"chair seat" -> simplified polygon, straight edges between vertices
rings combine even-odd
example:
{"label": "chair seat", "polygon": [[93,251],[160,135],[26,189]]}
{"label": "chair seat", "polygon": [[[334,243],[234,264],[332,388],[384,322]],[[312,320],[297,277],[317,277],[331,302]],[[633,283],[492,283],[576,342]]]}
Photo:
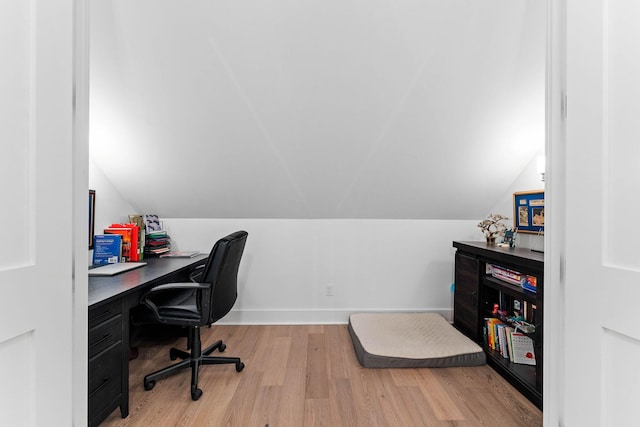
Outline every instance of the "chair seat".
{"label": "chair seat", "polygon": [[194,290],[187,290],[180,293],[173,293],[164,300],[158,301],[158,309],[162,317],[196,320],[201,320],[202,315],[197,305],[197,292]]}
{"label": "chair seat", "polygon": [[[187,290],[167,292],[160,295],[154,301],[158,309],[159,314],[167,321],[175,319],[180,323],[186,320],[191,320],[199,322],[202,318],[202,314],[199,310],[197,304],[197,290],[188,289]],[[137,314],[136,323],[155,323],[158,321],[151,311],[145,310]]]}
{"label": "chair seat", "polygon": [[159,312],[163,317],[167,318],[186,319],[199,321],[201,319],[201,315],[198,310],[195,302],[192,304],[184,304],[180,306],[168,306],[160,308]]}

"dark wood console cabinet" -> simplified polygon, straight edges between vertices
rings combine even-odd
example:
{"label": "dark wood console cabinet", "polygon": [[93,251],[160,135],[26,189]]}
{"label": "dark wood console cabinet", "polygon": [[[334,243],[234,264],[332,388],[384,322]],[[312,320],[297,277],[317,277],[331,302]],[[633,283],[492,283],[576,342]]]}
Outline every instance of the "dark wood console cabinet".
{"label": "dark wood console cabinet", "polygon": [[[525,248],[511,248],[488,245],[484,242],[462,242],[454,241],[453,246],[457,249],[455,257],[454,326],[485,349],[488,364],[538,407],[542,410],[543,328],[544,255]],[[534,349],[536,362],[535,366],[512,363],[490,348],[485,341],[485,319],[493,316],[492,312],[495,304],[506,299],[522,301],[535,308],[535,318],[530,321],[536,325],[536,332],[530,335],[534,342]],[[528,291],[519,286],[492,277],[486,267],[490,264],[496,265],[537,278],[537,292]]]}

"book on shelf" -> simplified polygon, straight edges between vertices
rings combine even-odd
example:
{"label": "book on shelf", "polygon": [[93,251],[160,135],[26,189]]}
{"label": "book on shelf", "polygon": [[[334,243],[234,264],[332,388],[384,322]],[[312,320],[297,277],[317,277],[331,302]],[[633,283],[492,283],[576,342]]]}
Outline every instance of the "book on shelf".
{"label": "book on shelf", "polygon": [[532,365],[536,365],[535,354],[534,352],[533,339],[526,334],[517,330],[521,327],[515,327],[508,323],[503,322],[497,318],[489,317],[485,319],[484,337],[487,347],[499,354],[503,358],[508,360],[513,363]]}
{"label": "book on shelf", "polygon": [[504,328],[505,330],[507,349],[507,354],[506,358],[508,358],[512,363],[513,361],[513,352],[511,338],[514,331],[514,328],[511,326],[507,326]]}
{"label": "book on shelf", "polygon": [[162,230],[162,224],[159,219],[158,215],[150,214],[144,214],[143,219],[145,226],[146,232],[147,234],[158,231]]}
{"label": "book on shelf", "polygon": [[167,245],[170,243],[170,238],[167,234],[163,229],[162,231],[157,231],[146,234],[146,239],[144,244],[152,246]]}
{"label": "book on shelf", "polygon": [[161,246],[166,245],[170,242],[167,238],[163,237],[164,238],[151,238],[147,239],[146,244],[148,246]]}
{"label": "book on shelf", "polygon": [[490,317],[485,319],[486,323],[487,335],[487,343],[488,347],[494,350],[499,349],[499,345],[497,333],[497,325],[502,323],[498,318]]}
{"label": "book on shelf", "polygon": [[536,365],[535,353],[534,351],[533,340],[525,334],[517,332],[513,332],[511,335],[511,343],[513,355],[513,363],[531,365]]}
{"label": "book on shelf", "polygon": [[157,254],[166,252],[170,251],[170,244],[169,240],[165,239],[157,240],[147,239],[145,247],[145,254]]}
{"label": "book on shelf", "polygon": [[145,239],[146,235],[144,220],[143,215],[137,214],[130,214],[129,217],[129,223],[136,224],[139,228],[139,237],[138,246],[139,260],[143,260],[144,256]]}
{"label": "book on shelf", "polygon": [[517,271],[491,264],[491,273],[492,277],[502,280],[515,285],[522,286],[526,281],[527,276]]}
{"label": "book on shelf", "polygon": [[104,234],[118,234],[122,236],[122,261],[131,261],[136,262],[140,260],[140,254],[138,246],[139,242],[139,227],[131,223],[126,224],[112,224],[108,227],[104,229]]}
{"label": "book on shelf", "polygon": [[491,264],[489,266],[489,270],[492,277],[521,287],[526,290],[535,293],[537,289],[537,278],[534,276],[527,275],[514,270],[505,268],[497,265]]}
{"label": "book on shelf", "polygon": [[133,223],[129,223],[121,224],[112,224],[111,227],[118,227],[129,228],[131,231],[131,240],[132,238],[131,247],[131,254],[130,261],[139,262],[141,259],[143,251],[143,247],[140,246],[140,240],[141,228],[137,223]]}
{"label": "book on shelf", "polygon": [[507,329],[508,325],[504,324],[497,325],[497,329],[499,340],[499,351],[503,358],[509,358],[508,338],[507,333]]}
{"label": "book on shelf", "polygon": [[157,248],[152,248],[148,249],[148,255],[160,255],[166,252],[167,252],[171,250],[167,247],[159,247]]}
{"label": "book on shelf", "polygon": [[528,291],[536,293],[537,289],[537,278],[533,276],[526,276],[526,281],[522,284],[522,288]]}
{"label": "book on shelf", "polygon": [[130,259],[131,247],[131,229],[114,228],[104,228],[104,234],[116,234],[121,236],[121,261],[124,262],[128,261]]}
{"label": "book on shelf", "polygon": [[200,254],[200,252],[198,251],[169,251],[160,255],[160,258],[170,257],[171,258],[192,258]]}
{"label": "book on shelf", "polygon": [[103,234],[101,235],[95,235],[94,238],[93,265],[103,265],[121,262],[122,235],[113,234]]}

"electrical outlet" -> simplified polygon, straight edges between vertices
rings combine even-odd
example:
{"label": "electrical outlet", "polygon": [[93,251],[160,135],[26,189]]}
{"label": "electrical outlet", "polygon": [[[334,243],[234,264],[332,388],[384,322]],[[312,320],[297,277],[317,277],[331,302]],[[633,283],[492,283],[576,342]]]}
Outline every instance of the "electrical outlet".
{"label": "electrical outlet", "polygon": [[326,290],[326,296],[334,296],[334,286],[331,284],[327,284],[326,287],[325,292]]}

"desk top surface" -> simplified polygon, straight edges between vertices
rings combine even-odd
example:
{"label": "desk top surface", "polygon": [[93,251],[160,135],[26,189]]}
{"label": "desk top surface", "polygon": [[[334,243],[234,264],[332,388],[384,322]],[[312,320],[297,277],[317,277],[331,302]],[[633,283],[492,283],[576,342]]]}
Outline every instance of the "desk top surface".
{"label": "desk top surface", "polygon": [[454,241],[453,246],[464,251],[502,262],[508,262],[517,265],[522,265],[539,270],[544,270],[544,254],[530,250],[531,249],[517,247],[513,248],[490,245],[483,241],[478,242],[474,241]]}
{"label": "desk top surface", "polygon": [[139,287],[152,284],[154,282],[163,283],[163,279],[181,271],[186,271],[206,261],[208,254],[203,254],[190,258],[153,258],[143,259],[148,265],[112,276],[101,277],[99,276],[90,276],[88,282],[88,307],[101,303],[134,291]]}

